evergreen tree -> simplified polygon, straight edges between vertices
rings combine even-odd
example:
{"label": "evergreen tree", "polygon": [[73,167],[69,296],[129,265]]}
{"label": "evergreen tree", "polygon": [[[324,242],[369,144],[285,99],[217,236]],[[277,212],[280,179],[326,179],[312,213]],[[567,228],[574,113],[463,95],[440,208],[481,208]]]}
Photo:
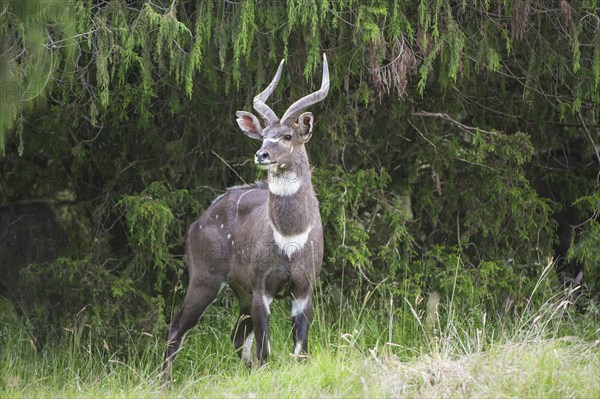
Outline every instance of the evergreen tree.
{"label": "evergreen tree", "polygon": [[162,329],[177,277],[185,279],[182,245],[186,227],[225,187],[260,177],[247,160],[256,148],[239,134],[234,122],[236,109],[250,110],[252,98],[268,81],[281,57],[288,60],[281,86],[274,95],[274,109],[281,109],[319,84],[320,54],[326,52],[331,64],[331,88],[329,98],[313,111],[319,118],[310,152],[326,231],[326,258],[323,275],[326,286],[365,290],[384,279],[399,297],[434,290],[449,292],[448,277],[459,263],[462,272],[459,287],[474,301],[497,307],[505,298],[522,299],[523,281],[532,281],[542,270],[558,241],[556,228],[564,226],[552,215],[569,214],[575,227],[567,257],[587,265],[585,281],[592,292],[598,292],[600,255],[598,122],[600,98],[600,19],[597,0],[549,2],[527,0],[494,2],[473,0],[367,1],[345,0],[233,1],[6,0],[0,8],[0,89],[1,204],[44,198],[57,209],[71,247],[63,256],[22,273],[20,284],[40,288],[17,300],[45,307],[49,298],[62,297],[62,314],[39,312],[40,324],[70,317],[88,303],[98,321],[108,326],[113,316]]}

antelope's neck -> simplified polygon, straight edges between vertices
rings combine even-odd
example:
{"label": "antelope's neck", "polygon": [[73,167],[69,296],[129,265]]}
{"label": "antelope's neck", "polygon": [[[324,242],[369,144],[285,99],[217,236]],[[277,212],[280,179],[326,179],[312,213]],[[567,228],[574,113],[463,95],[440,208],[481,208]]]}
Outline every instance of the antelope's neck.
{"label": "antelope's neck", "polygon": [[298,164],[286,171],[279,173],[269,173],[269,214],[270,220],[275,230],[280,234],[284,236],[289,236],[307,233],[314,226],[315,220],[314,213],[318,213],[318,207],[311,180],[311,175],[307,156],[305,161]]}

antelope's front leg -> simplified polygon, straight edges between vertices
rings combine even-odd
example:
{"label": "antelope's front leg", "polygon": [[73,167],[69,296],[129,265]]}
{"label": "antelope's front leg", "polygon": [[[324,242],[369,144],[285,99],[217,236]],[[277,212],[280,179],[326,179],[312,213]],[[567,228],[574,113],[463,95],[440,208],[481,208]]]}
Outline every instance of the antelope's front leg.
{"label": "antelope's front leg", "polygon": [[256,342],[257,359],[260,365],[263,365],[267,360],[270,353],[269,335],[268,333],[269,327],[270,305],[273,299],[271,296],[262,292],[254,292],[252,300],[252,315],[254,331]]}
{"label": "antelope's front leg", "polygon": [[296,297],[292,302],[292,309],[291,313],[294,344],[294,355],[300,359],[306,358],[308,351],[308,332],[310,323],[312,319],[312,302],[310,294],[305,295],[300,297]]}

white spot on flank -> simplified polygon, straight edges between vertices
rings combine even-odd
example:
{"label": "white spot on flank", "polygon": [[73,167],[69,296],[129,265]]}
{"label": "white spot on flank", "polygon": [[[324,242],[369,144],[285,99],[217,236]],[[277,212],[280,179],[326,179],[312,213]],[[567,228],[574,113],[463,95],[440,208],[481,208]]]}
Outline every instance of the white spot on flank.
{"label": "white spot on flank", "polygon": [[220,228],[223,229],[224,225],[225,224],[221,224]]}
{"label": "white spot on flank", "polygon": [[301,354],[302,348],[302,341],[298,341],[295,346],[294,353],[295,356],[297,356]]}
{"label": "white spot on flank", "polygon": [[295,317],[299,315],[304,312],[305,309],[308,302],[309,298],[307,295],[306,297],[295,299],[292,301],[292,305],[291,316]]}
{"label": "white spot on flank", "polygon": [[202,225],[199,225],[199,230],[200,230],[204,227]]}
{"label": "white spot on flank", "polygon": [[227,237],[229,240],[231,238],[231,234],[228,234]]}
{"label": "white spot on flank", "polygon": [[247,363],[250,363],[252,360],[252,346],[254,339],[254,332],[250,332],[246,338],[243,345],[242,350],[242,360]]}
{"label": "white spot on flank", "polygon": [[268,186],[271,193],[275,195],[282,196],[290,196],[296,194],[300,189],[302,185],[302,178],[295,173],[290,171],[286,171],[278,175],[271,173],[269,175],[269,182]]}
{"label": "white spot on flank", "polygon": [[273,237],[277,245],[289,258],[296,252],[302,250],[308,239],[309,234],[313,228],[313,225],[309,225],[309,226],[305,232],[299,234],[286,236],[282,234],[276,229],[274,225],[271,225],[273,233]]}
{"label": "white spot on flank", "polygon": [[219,215],[217,214],[216,213],[215,219],[218,219]]}

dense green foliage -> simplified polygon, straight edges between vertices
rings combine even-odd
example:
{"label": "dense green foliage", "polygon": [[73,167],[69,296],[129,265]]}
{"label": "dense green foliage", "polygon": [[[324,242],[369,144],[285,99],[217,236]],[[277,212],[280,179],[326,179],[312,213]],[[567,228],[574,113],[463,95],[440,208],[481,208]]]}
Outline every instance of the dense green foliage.
{"label": "dense green foliage", "polygon": [[[2,106],[0,112],[0,149],[2,157],[0,204],[45,198],[57,208],[67,234],[69,250],[55,261],[31,266],[22,274],[21,287],[38,287],[18,299],[37,325],[60,327],[82,317],[106,333],[123,324],[148,331],[163,331],[170,312],[181,300],[186,277],[182,254],[185,229],[225,187],[261,177],[248,161],[257,145],[241,135],[234,121],[235,110],[251,110],[251,98],[268,83],[281,57],[288,61],[272,103],[277,112],[316,87],[320,75],[320,53],[326,52],[331,65],[331,90],[326,100],[314,108],[317,130],[308,146],[325,227],[326,256],[323,273],[324,293],[343,301],[383,283],[399,303],[405,299],[418,308],[429,292],[459,293],[464,306],[483,307],[495,313],[522,308],[557,239],[552,213],[576,203],[583,214],[570,255],[587,264],[586,282],[593,294],[599,290],[598,155],[596,150],[600,99],[600,20],[597,1],[561,1],[559,5],[541,1],[420,1],[290,0],[285,3],[269,1],[61,1],[3,1],[0,20]],[[550,181],[557,192],[544,199],[532,186],[536,180]],[[557,167],[557,154],[579,159],[572,167]]]}

